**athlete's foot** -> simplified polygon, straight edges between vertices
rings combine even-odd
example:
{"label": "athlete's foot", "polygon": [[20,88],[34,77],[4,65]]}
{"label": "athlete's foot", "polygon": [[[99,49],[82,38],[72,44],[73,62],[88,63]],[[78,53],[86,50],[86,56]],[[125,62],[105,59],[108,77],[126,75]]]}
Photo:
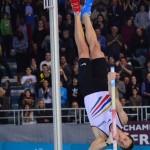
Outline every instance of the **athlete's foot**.
{"label": "athlete's foot", "polygon": [[91,8],[94,1],[95,0],[85,0],[85,2],[83,8],[81,10],[81,15],[82,19],[85,15],[89,15],[90,17],[91,13]]}
{"label": "athlete's foot", "polygon": [[81,9],[80,6],[80,0],[71,0],[71,5],[73,10],[75,14],[79,14]]}

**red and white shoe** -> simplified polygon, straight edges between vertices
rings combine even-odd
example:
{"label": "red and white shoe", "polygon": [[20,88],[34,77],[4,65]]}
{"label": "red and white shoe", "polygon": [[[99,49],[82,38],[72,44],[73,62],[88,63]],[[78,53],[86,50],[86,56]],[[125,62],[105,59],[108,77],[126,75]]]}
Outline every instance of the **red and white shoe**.
{"label": "red and white shoe", "polygon": [[71,0],[71,5],[74,12],[74,13],[79,14],[81,10],[80,5],[80,0]]}

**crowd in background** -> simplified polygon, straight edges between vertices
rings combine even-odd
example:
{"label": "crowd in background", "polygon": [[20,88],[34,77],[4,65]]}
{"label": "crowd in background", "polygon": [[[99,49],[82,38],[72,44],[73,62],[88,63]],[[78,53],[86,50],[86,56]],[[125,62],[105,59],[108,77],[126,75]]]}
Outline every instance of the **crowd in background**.
{"label": "crowd in background", "polygon": [[[96,35],[102,50],[105,54],[108,65],[108,72],[111,66],[114,66],[117,73],[116,78],[116,86],[119,92],[119,97],[123,106],[150,106],[150,46],[149,42],[150,36],[150,2],[147,0],[95,0],[94,5],[93,3],[91,18]],[[37,108],[41,109],[48,108],[52,108],[53,101],[52,94],[51,67],[51,52],[54,49],[50,49],[50,32],[49,27],[51,23],[49,19],[49,14],[48,9],[44,9],[43,4],[43,0],[1,0],[0,5],[1,16],[0,23],[0,64],[5,67],[7,76],[13,79],[7,60],[11,58],[14,54],[17,66],[17,70],[16,74],[17,78],[17,86],[22,86],[25,90],[20,96],[18,103],[20,109],[26,109]],[[58,20],[59,30],[59,41],[60,63],[60,81],[61,103],[62,108],[70,107],[75,108],[84,107],[84,102],[78,86],[78,58],[77,49],[74,38],[74,15],[71,8],[70,0],[58,0],[59,8]],[[12,104],[11,99],[11,83],[7,79],[5,87],[0,88],[0,109],[10,109]],[[34,121],[33,120],[34,113],[30,111],[26,111],[23,115],[25,118],[24,122]],[[52,112],[42,111],[37,111],[36,116],[46,116]],[[51,119],[47,118],[37,118],[36,121],[40,123],[43,122],[51,122]],[[134,112],[139,111],[134,108],[129,112]],[[0,81],[2,78],[2,71],[0,71]],[[81,0],[81,4],[84,4],[84,0]],[[75,121],[69,118],[68,121]],[[69,114],[73,112],[68,112]]]}

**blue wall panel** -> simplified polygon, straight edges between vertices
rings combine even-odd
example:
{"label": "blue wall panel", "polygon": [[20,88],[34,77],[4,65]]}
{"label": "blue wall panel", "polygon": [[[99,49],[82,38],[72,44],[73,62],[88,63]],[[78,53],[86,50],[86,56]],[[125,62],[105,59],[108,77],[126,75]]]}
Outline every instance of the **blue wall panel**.
{"label": "blue wall panel", "polygon": [[[54,149],[54,145],[53,144],[45,143],[29,143],[17,142],[19,143],[15,142],[17,143],[13,142],[12,143],[10,142],[1,142],[0,145],[0,150],[52,150]],[[64,144],[63,146],[63,150],[88,150],[89,146],[89,144]],[[134,150],[149,150],[150,148],[150,146],[135,146]],[[112,146],[105,148],[105,150],[112,150]],[[118,150],[122,150],[120,149],[118,148]]]}

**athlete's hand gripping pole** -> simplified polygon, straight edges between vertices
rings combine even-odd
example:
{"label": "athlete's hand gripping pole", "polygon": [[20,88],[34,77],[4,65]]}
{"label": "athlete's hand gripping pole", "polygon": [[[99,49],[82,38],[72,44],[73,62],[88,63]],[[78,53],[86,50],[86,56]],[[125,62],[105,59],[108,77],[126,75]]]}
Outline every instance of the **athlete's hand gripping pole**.
{"label": "athlete's hand gripping pole", "polygon": [[[117,133],[116,129],[117,131],[116,126],[116,110],[115,95],[115,80],[111,80],[111,91],[112,105],[112,120],[113,134],[113,150],[117,150],[117,141],[114,137]],[[115,71],[114,67],[111,67],[111,72],[115,72]]]}

